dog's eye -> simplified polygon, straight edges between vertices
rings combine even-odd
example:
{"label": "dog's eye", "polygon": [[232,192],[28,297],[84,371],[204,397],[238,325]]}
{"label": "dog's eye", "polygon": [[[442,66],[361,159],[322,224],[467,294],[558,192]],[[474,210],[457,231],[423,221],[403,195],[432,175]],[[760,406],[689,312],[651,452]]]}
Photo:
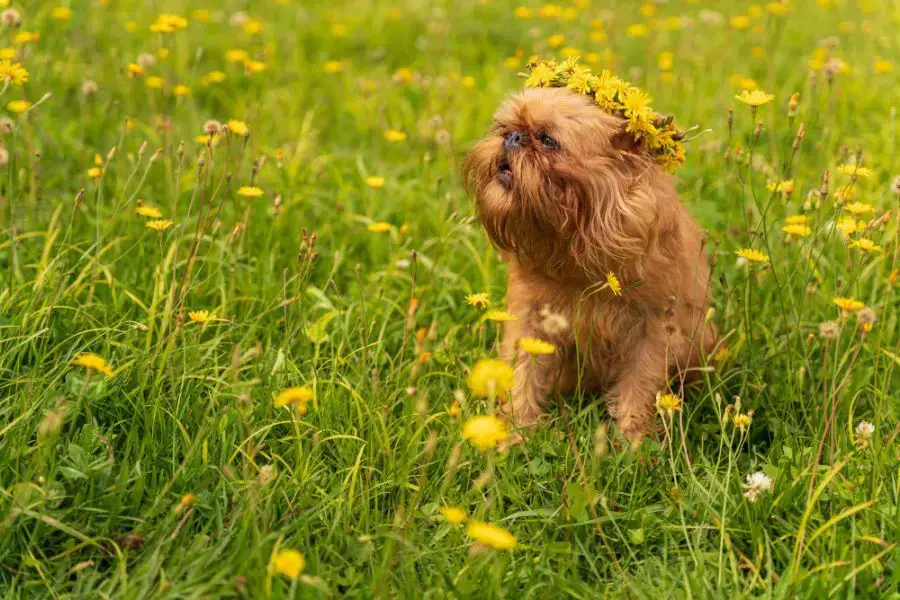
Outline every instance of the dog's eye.
{"label": "dog's eye", "polygon": [[558,149],[559,145],[558,141],[549,135],[543,132],[540,137],[540,141],[543,147],[547,149]]}

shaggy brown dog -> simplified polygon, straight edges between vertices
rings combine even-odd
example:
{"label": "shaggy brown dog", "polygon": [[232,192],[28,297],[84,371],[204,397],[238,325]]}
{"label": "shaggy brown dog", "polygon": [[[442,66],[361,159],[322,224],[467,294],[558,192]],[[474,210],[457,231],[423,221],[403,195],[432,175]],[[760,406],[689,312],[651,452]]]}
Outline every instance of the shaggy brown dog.
{"label": "shaggy brown dog", "polygon": [[[590,99],[561,88],[530,89],[511,97],[496,111],[492,133],[476,144],[463,163],[469,193],[477,199],[477,214],[489,237],[509,264],[508,305],[518,319],[507,323],[502,348],[507,361],[517,354],[512,400],[500,409],[518,427],[534,425],[543,412],[548,393],[553,389],[606,392],[620,431],[631,440],[639,439],[652,425],[655,394],[667,391],[669,377],[698,366],[701,353],[709,351],[715,341],[715,329],[706,322],[709,267],[704,254],[702,232],[677,199],[672,179],[625,130],[625,119],[603,112]],[[523,336],[552,341],[558,348],[554,354],[533,359],[515,347]],[[608,272],[615,273],[625,289],[619,297],[606,285]]]}

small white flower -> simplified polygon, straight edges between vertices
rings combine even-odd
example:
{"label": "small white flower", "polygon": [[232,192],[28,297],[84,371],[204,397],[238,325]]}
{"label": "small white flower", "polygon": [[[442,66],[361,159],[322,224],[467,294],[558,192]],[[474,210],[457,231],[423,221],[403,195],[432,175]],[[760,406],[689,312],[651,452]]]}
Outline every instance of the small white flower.
{"label": "small white flower", "polygon": [[771,479],[761,471],[747,476],[745,487],[746,489],[744,496],[748,498],[751,502],[755,502],[763,493],[772,491],[773,487]]}
{"label": "small white flower", "polygon": [[868,446],[874,433],[875,429],[874,425],[866,420],[861,420],[855,428],[856,442],[859,446],[864,447]]}

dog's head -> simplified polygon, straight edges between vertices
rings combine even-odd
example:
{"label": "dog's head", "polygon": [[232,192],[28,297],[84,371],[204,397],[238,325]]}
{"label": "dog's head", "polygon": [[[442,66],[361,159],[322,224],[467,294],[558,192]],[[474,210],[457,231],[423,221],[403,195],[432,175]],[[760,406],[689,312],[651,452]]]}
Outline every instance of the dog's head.
{"label": "dog's head", "polygon": [[478,217],[495,246],[551,273],[572,270],[595,272],[634,260],[651,243],[656,218],[655,181],[670,186],[668,177],[625,129],[626,119],[601,111],[591,99],[562,88],[538,88],[512,95],[498,108],[490,134],[475,145],[466,158],[463,169],[468,191],[476,198]]}

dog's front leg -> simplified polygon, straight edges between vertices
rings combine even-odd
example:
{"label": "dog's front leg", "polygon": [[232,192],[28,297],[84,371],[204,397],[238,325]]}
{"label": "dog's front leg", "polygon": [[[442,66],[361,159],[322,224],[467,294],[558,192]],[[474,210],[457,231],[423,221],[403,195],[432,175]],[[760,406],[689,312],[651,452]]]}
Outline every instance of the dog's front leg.
{"label": "dog's front leg", "polygon": [[667,348],[665,337],[650,335],[638,342],[625,356],[619,370],[620,374],[610,393],[610,412],[615,417],[618,428],[628,440],[637,441],[651,428],[653,421],[653,405],[657,393],[665,388],[667,377]]}
{"label": "dog's front leg", "polygon": [[499,408],[499,412],[516,428],[523,429],[533,426],[544,413],[546,399],[553,387],[559,374],[561,365],[560,350],[553,354],[532,357],[522,350],[517,349],[517,344],[520,339],[530,337],[540,338],[540,334],[531,326],[528,317],[524,315],[519,320],[506,323],[502,355],[507,360],[515,358],[514,371],[514,383],[511,399]]}

